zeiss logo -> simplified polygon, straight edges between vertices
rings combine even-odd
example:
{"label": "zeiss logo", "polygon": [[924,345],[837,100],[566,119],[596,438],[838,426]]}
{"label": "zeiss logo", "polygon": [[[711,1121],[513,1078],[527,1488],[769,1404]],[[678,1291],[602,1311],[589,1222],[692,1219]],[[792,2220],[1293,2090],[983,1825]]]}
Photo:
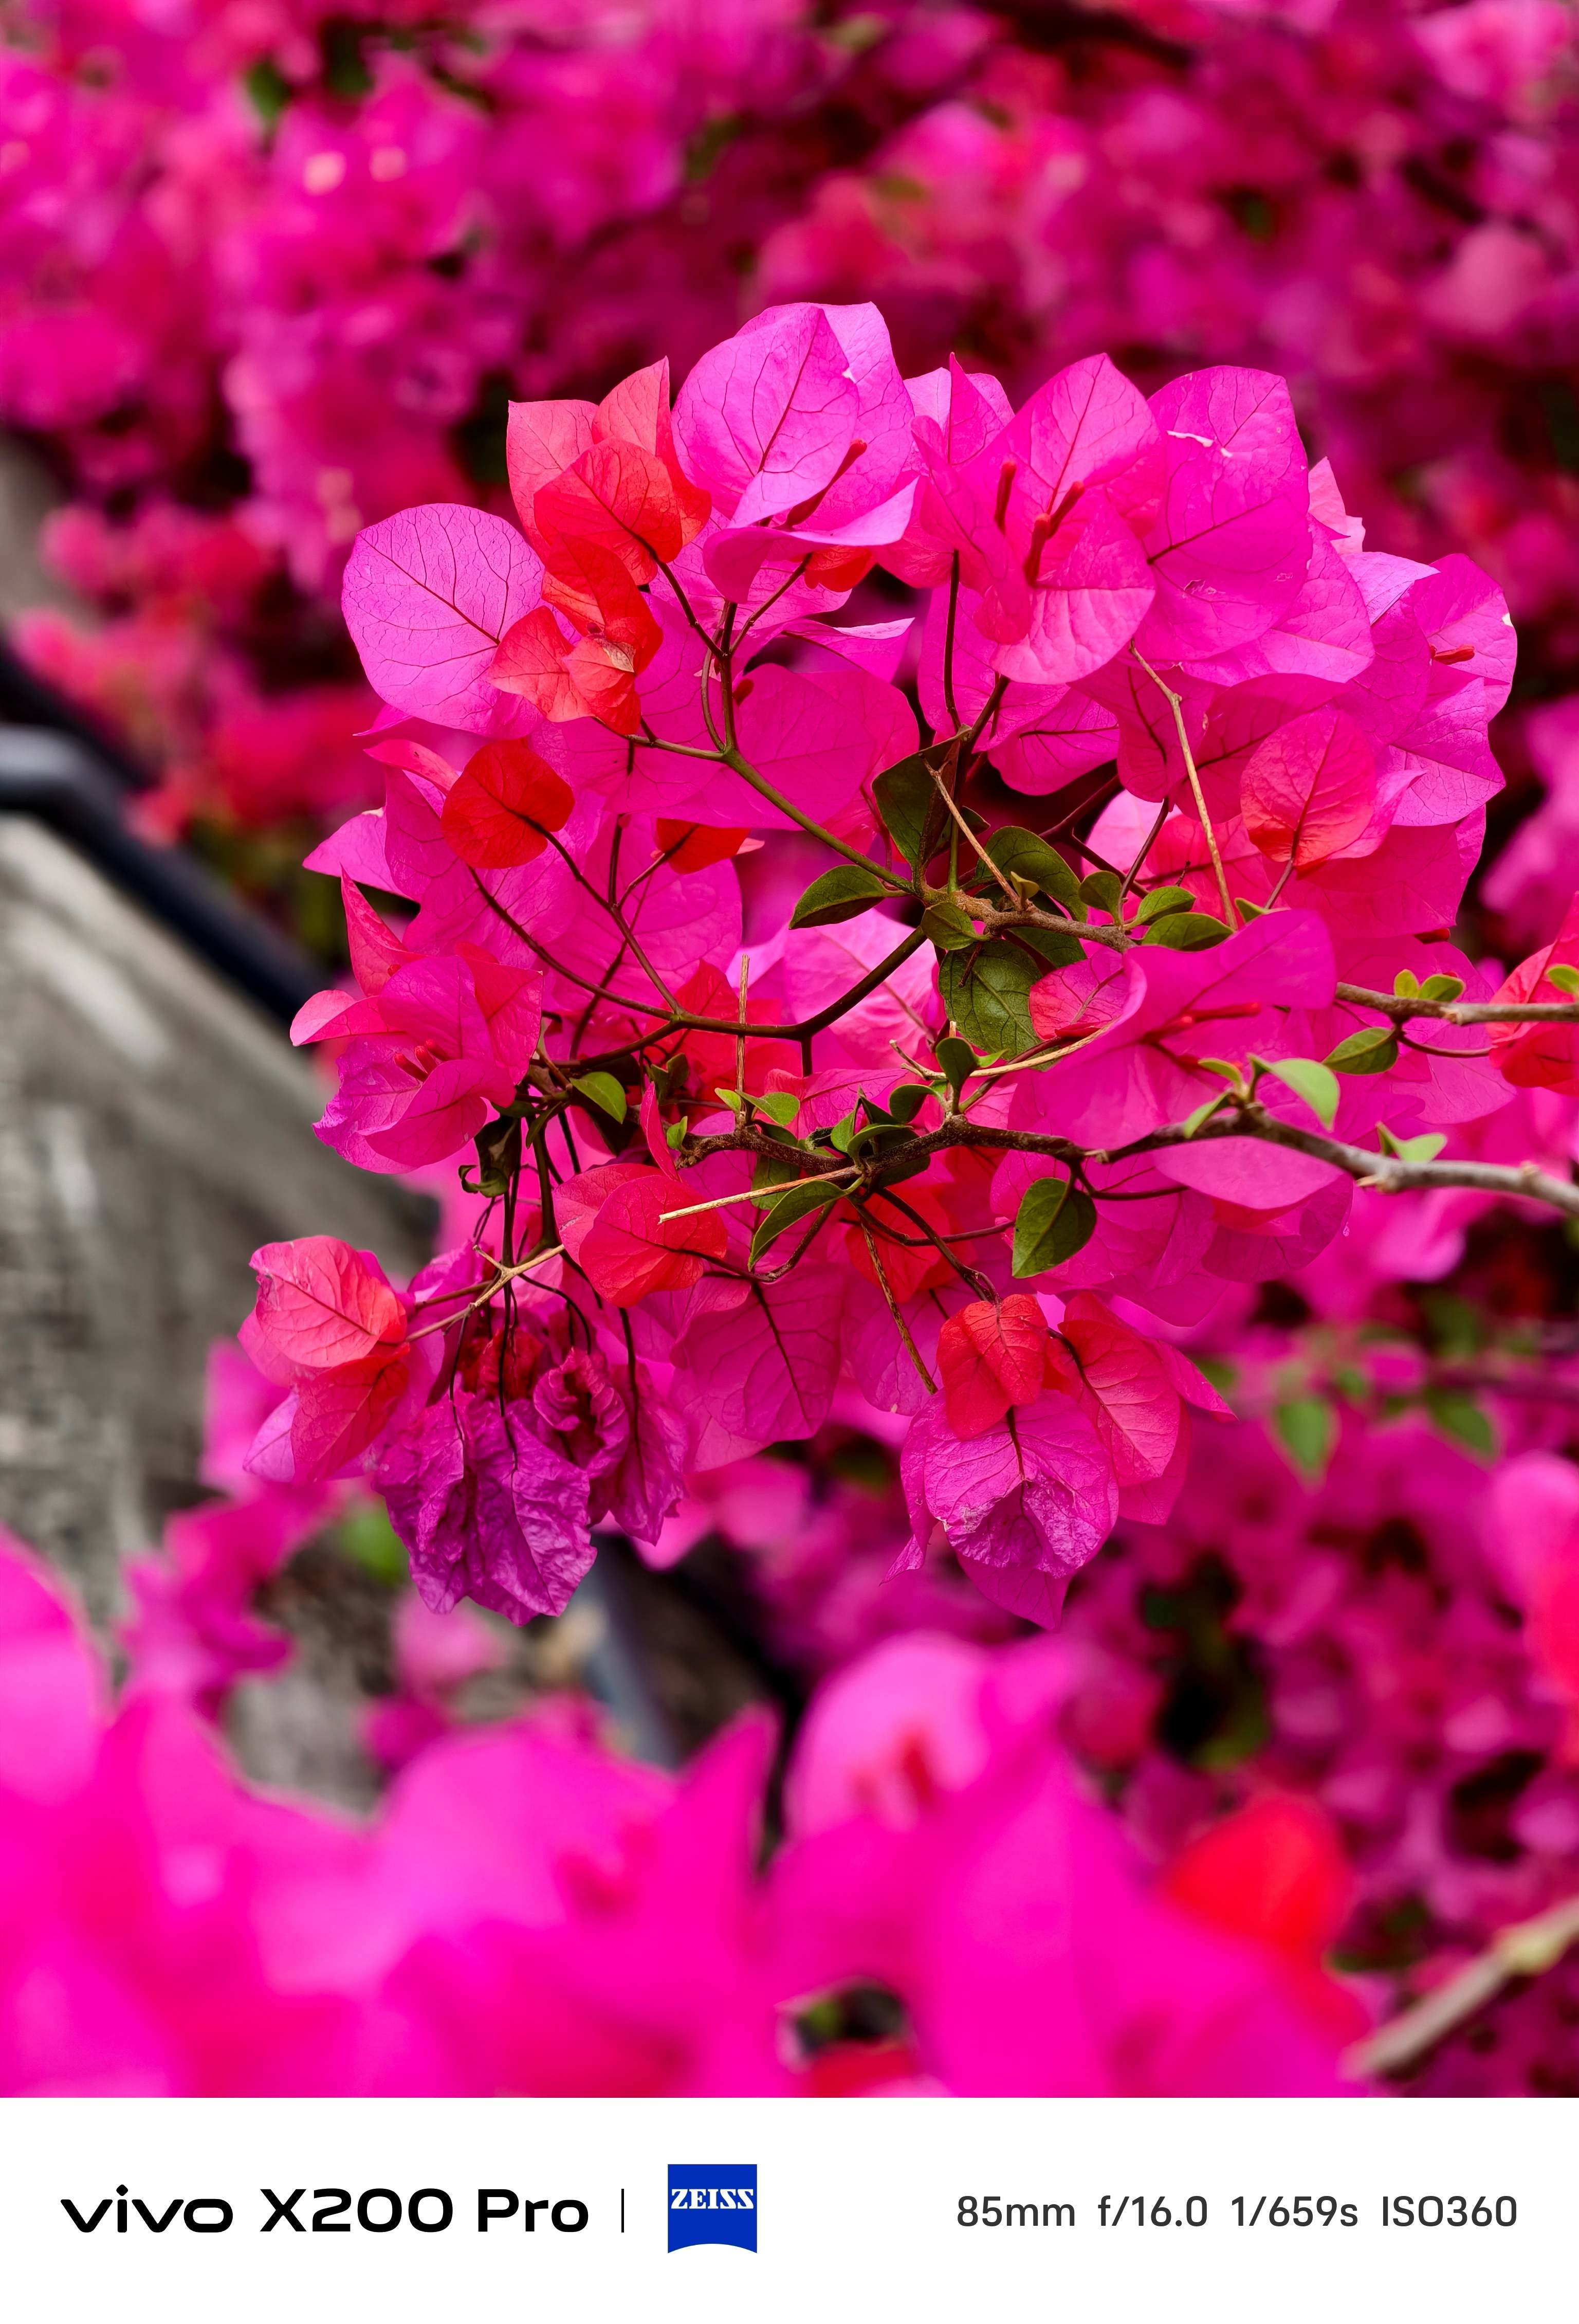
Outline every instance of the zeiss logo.
{"label": "zeiss logo", "polygon": [[668,2170],[668,2251],[707,2243],[725,2244],[757,2252],[757,2165],[669,2165]]}

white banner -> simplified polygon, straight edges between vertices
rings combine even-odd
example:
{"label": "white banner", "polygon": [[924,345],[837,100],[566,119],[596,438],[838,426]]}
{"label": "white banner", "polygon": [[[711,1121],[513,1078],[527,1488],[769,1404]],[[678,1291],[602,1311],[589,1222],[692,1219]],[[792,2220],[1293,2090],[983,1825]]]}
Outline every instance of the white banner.
{"label": "white banner", "polygon": [[12,2315],[80,2324],[435,2324],[555,2316],[681,2324],[794,2319],[1117,2319],[1229,2324],[1260,2314],[1290,2324],[1428,2316],[1433,2323],[1574,2308],[1579,2117],[1556,2101],[1083,2100],[33,2100],[0,2104],[6,2303]]}

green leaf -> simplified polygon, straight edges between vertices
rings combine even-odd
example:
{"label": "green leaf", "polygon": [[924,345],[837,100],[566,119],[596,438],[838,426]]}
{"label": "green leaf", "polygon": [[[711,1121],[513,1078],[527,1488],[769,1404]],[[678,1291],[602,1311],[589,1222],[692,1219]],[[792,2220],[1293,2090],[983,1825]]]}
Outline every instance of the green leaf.
{"label": "green leaf", "polygon": [[1435,1159],[1447,1143],[1445,1134],[1428,1133],[1405,1140],[1398,1140],[1384,1125],[1378,1123],[1377,1128],[1379,1148],[1383,1154],[1408,1162],[1426,1162]]}
{"label": "green leaf", "polygon": [[1363,1028],[1337,1045],[1323,1061],[1329,1069],[1350,1075],[1373,1075],[1389,1070],[1398,1058],[1398,1037],[1391,1026]]}
{"label": "green leaf", "polygon": [[1549,965],[1545,972],[1546,979],[1571,998],[1579,998],[1579,970],[1565,963]]}
{"label": "green leaf", "polygon": [[676,1149],[684,1143],[687,1131],[687,1124],[684,1117],[675,1122],[666,1126],[664,1134],[666,1145],[672,1149]]}
{"label": "green leaf", "polygon": [[853,1109],[829,1128],[826,1133],[828,1142],[841,1153],[848,1153],[851,1139],[857,1130],[857,1111]]}
{"label": "green leaf", "polygon": [[932,779],[928,754],[918,752],[879,773],[872,787],[880,816],[897,850],[913,870],[921,870],[941,844],[949,816]]}
{"label": "green leaf", "polygon": [[1038,1275],[1058,1265],[1078,1252],[1092,1236],[1097,1222],[1095,1205],[1088,1194],[1061,1176],[1052,1176],[1034,1182],[1023,1196],[1014,1231],[1012,1272],[1018,1277]]}
{"label": "green leaf", "polygon": [[521,1164],[521,1122],[517,1116],[500,1116],[484,1125],[473,1139],[478,1159],[476,1185],[469,1190],[495,1198],[506,1194]]}
{"label": "green leaf", "polygon": [[570,1085],[593,1106],[619,1123],[626,1119],[627,1102],[624,1090],[612,1074],[599,1070],[574,1078]]}
{"label": "green leaf", "polygon": [[[986,854],[1007,875],[1025,881],[1063,905],[1077,920],[1087,917],[1079,880],[1066,861],[1051,844],[1034,833],[1014,825],[993,831],[982,844]],[[996,890],[996,884],[984,867],[979,867],[977,884]]]}
{"label": "green leaf", "polygon": [[843,1150],[853,1159],[876,1157],[886,1157],[895,1154],[899,1147],[915,1144],[915,1133],[906,1126],[889,1120],[880,1119],[868,1122],[849,1137]]}
{"label": "green leaf", "polygon": [[752,1094],[751,1101],[757,1111],[767,1115],[778,1127],[788,1128],[794,1124],[799,1111],[800,1100],[788,1092],[770,1092]]}
{"label": "green leaf", "polygon": [[1246,924],[1254,919],[1267,915],[1268,908],[1241,897],[1233,899],[1243,922]]}
{"label": "green leaf", "polygon": [[757,1158],[750,1183],[752,1193],[767,1193],[791,1184],[801,1182],[801,1166],[787,1153],[785,1157],[763,1156]]}
{"label": "green leaf", "polygon": [[1495,1456],[1495,1434],[1488,1416],[1473,1396],[1463,1390],[1433,1384],[1425,1390],[1424,1405],[1433,1425],[1446,1438],[1462,1444],[1478,1458],[1489,1462]]}
{"label": "green leaf", "polygon": [[688,1090],[690,1080],[689,1062],[682,1050],[675,1054],[666,1065],[647,1065],[647,1074],[660,1107],[675,1102]]}
{"label": "green leaf", "polygon": [[831,1185],[826,1178],[800,1181],[775,1197],[754,1232],[750,1247],[750,1261],[754,1266],[764,1252],[784,1233],[798,1222],[830,1208],[847,1191],[843,1185]]}
{"label": "green leaf", "polygon": [[1079,893],[1086,902],[1102,910],[1116,921],[1121,916],[1121,896],[1122,882],[1117,874],[1110,870],[1096,870],[1079,881]]}
{"label": "green leaf", "polygon": [[898,1084],[889,1093],[888,1111],[892,1120],[905,1123],[913,1121],[928,1098],[934,1093],[928,1086],[920,1084],[906,1083]]}
{"label": "green leaf", "polygon": [[1192,1139],[1204,1125],[1227,1101],[1229,1093],[1226,1091],[1219,1095],[1208,1099],[1188,1116],[1181,1126],[1185,1139]]}
{"label": "green leaf", "polygon": [[921,932],[941,953],[960,950],[979,941],[978,930],[967,912],[957,903],[945,899],[931,906],[923,912],[920,924]]}
{"label": "green leaf", "polygon": [[950,1035],[934,1044],[940,1067],[957,1098],[971,1074],[976,1071],[981,1060],[967,1042]]}
{"label": "green leaf", "polygon": [[1317,1481],[1327,1468],[1337,1434],[1336,1415],[1329,1402],[1319,1396],[1311,1395],[1293,1398],[1275,1406],[1271,1416],[1275,1433],[1296,1468],[1310,1481]]}
{"label": "green leaf", "polygon": [[1040,1044],[1028,1011],[1028,991],[1051,967],[1065,965],[1084,956],[1079,938],[1048,930],[1025,929],[967,950],[939,956],[939,987],[947,1014],[972,1046],[1009,1058]]}
{"label": "green leaf", "polygon": [[1416,1295],[1429,1326],[1433,1352],[1447,1361],[1463,1361],[1478,1355],[1487,1343],[1489,1335],[1483,1313],[1471,1302],[1438,1286],[1425,1286]]}
{"label": "green leaf", "polygon": [[1446,1004],[1458,1001],[1465,990],[1464,980],[1457,977],[1437,973],[1427,978],[1420,988],[1420,997],[1432,1001]]}
{"label": "green leaf", "polygon": [[828,926],[857,916],[894,890],[874,868],[844,862],[819,877],[803,893],[795,907],[789,924],[792,928]]}
{"label": "green leaf", "polygon": [[1395,997],[1412,999],[1419,997],[1421,992],[1419,982],[1410,970],[1405,969],[1398,972],[1394,982],[1393,992]]}
{"label": "green leaf", "polygon": [[393,1529],[383,1502],[371,1499],[356,1504],[335,1530],[340,1548],[356,1563],[377,1581],[392,1589],[404,1585],[410,1578],[407,1553]]}
{"label": "green leaf", "polygon": [[271,132],[277,125],[293,94],[292,88],[271,58],[262,58],[253,63],[243,75],[243,86],[265,131]]}
{"label": "green leaf", "polygon": [[1185,951],[1210,948],[1226,940],[1230,932],[1224,923],[1203,911],[1193,910],[1188,913],[1168,913],[1153,921],[1147,928],[1144,942]]}
{"label": "green leaf", "polygon": [[1332,1130],[1341,1095],[1336,1078],[1327,1065],[1308,1058],[1291,1058],[1269,1063],[1265,1069],[1302,1099],[1327,1130]]}
{"label": "green leaf", "polygon": [[1191,891],[1176,886],[1164,886],[1152,890],[1138,904],[1134,916],[1135,922],[1148,924],[1164,914],[1193,911],[1196,900]]}

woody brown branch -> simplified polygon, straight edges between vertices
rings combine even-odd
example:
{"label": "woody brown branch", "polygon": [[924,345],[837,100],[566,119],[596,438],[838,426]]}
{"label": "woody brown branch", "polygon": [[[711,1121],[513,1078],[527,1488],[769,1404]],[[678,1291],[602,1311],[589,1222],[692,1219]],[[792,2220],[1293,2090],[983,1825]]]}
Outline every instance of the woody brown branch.
{"label": "woody brown branch", "polygon": [[1579,1024],[1579,1001],[1558,1003],[1446,1002],[1383,993],[1341,982],[1335,987],[1337,1001],[1385,1015],[1400,1024],[1418,1016],[1462,1026],[1503,1022],[1546,1022]]}

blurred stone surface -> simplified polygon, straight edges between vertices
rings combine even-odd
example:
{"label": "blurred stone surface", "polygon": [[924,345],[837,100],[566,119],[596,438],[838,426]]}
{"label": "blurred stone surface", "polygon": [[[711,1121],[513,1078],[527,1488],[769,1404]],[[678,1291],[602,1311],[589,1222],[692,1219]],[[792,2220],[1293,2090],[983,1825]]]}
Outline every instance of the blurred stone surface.
{"label": "blurred stone surface", "polygon": [[16,615],[39,606],[52,606],[70,611],[77,619],[91,618],[80,601],[43,561],[39,546],[42,521],[63,498],[59,484],[36,452],[15,439],[0,433],[0,622],[8,622]]}
{"label": "blurred stone surface", "polygon": [[25,816],[0,815],[0,1519],[66,1570],[100,1624],[120,1606],[119,1557],[156,1542],[168,1512],[196,1499],[204,1362],[212,1340],[234,1333],[252,1302],[248,1255],[259,1243],[317,1231],[375,1250],[392,1271],[407,1274],[427,1255],[429,1207],[396,1185],[353,1171],[315,1139],[310,1125],[322,1105],[311,1069],[273,1025],[52,833]]}
{"label": "blurred stone surface", "polygon": [[[427,1256],[429,1207],[392,1183],[349,1169],[312,1135],[322,1088],[275,1025],[52,830],[0,807],[0,1519],[67,1572],[101,1630],[124,1608],[120,1558],[154,1546],[170,1511],[205,1498],[197,1478],[205,1360],[212,1340],[233,1333],[252,1303],[249,1253],[262,1242],[312,1232],[340,1234],[404,1276]],[[729,1624],[618,1544],[606,1547],[565,1616],[516,1630],[489,1616],[503,1644],[500,1666],[471,1681],[453,1706],[463,1721],[504,1719],[563,1691],[588,1693],[604,1708],[610,1741],[643,1758],[677,1765],[741,1707],[771,1692]],[[365,1713],[396,1687],[390,1629],[399,1584],[361,1565],[332,1526],[260,1591],[257,1610],[293,1639],[286,1668],[236,1687],[225,1714],[226,1738],[253,1780],[368,1811],[384,1781],[360,1740]],[[60,489],[33,453],[0,434],[0,629],[26,608],[52,604],[91,627],[96,618],[40,559],[38,529]]]}

